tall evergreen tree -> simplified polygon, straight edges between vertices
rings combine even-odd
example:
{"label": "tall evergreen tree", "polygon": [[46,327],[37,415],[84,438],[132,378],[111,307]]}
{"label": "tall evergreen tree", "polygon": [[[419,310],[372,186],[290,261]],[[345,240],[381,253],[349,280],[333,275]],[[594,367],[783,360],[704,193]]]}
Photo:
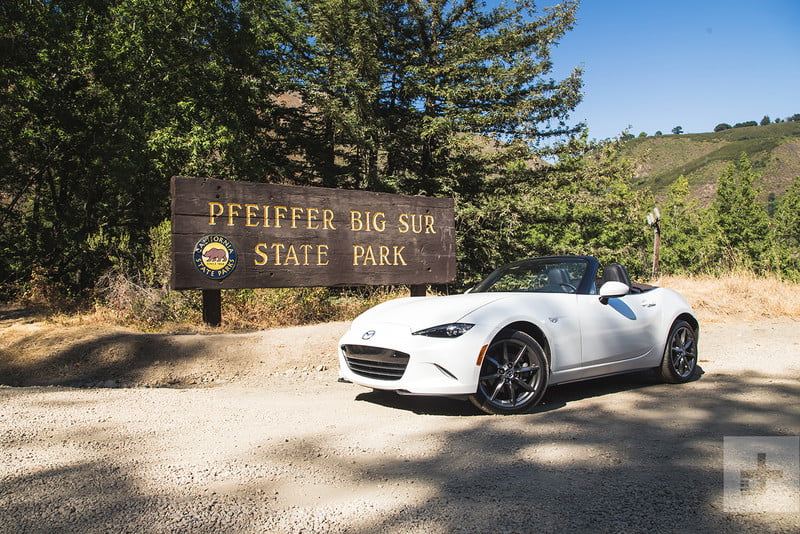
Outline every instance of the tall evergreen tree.
{"label": "tall evergreen tree", "polygon": [[716,221],[721,231],[723,242],[735,256],[747,262],[753,267],[761,268],[769,234],[769,226],[765,208],[757,200],[759,190],[754,186],[757,176],[747,155],[743,152],[737,161],[724,169],[719,178],[715,200],[713,205]]}
{"label": "tall evergreen tree", "polygon": [[311,46],[310,74],[303,96],[314,109],[321,141],[312,145],[328,152],[325,185],[342,185],[330,175],[358,174],[352,186],[384,188],[414,194],[457,194],[461,188],[473,189],[466,177],[456,180],[453,172],[462,168],[487,141],[476,139],[476,135],[504,141],[520,139],[533,145],[545,138],[577,132],[577,128],[566,124],[568,113],[579,102],[581,83],[578,69],[561,82],[551,78],[550,48],[573,24],[577,3],[571,2],[538,14],[532,1],[522,1],[488,10],[475,0],[382,1],[354,0],[301,3],[307,16]]}
{"label": "tall evergreen tree", "polygon": [[779,201],[774,220],[774,239],[783,276],[800,282],[800,177],[796,177],[786,192]]}
{"label": "tall evergreen tree", "polygon": [[665,207],[662,212],[661,236],[662,234],[661,264],[663,271],[670,274],[686,274],[714,271],[720,258],[719,237],[717,227],[709,217],[709,210],[701,208],[697,200],[691,196],[688,180],[682,174],[670,186]]}
{"label": "tall evergreen tree", "polygon": [[54,280],[78,289],[88,286],[122,252],[133,262],[147,230],[167,216],[170,175],[196,174],[259,179],[291,169],[284,149],[274,138],[285,111],[269,98],[285,91],[292,40],[290,18],[281,0],[263,2],[202,0],[193,2],[119,0],[111,2],[50,0],[41,2],[10,0],[0,5],[0,132],[0,197],[11,200],[2,204],[0,278],[4,283],[26,280],[35,264]]}

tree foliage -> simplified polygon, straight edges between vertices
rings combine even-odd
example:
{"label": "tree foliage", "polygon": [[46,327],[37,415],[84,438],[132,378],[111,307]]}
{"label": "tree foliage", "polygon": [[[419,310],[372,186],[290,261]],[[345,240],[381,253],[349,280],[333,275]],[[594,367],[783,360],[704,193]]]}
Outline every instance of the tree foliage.
{"label": "tree foliage", "polygon": [[2,231],[4,247],[0,275],[4,283],[24,281],[36,265],[65,287],[87,288],[107,266],[119,263],[120,255],[135,263],[148,230],[167,215],[170,176],[177,174],[221,175],[259,180],[289,170],[285,150],[271,138],[284,112],[269,97],[282,91],[291,54],[292,28],[282,2],[204,1],[178,4],[165,0],[101,2],[52,0],[37,2],[10,0],[0,7],[2,104],[0,114],[0,193],[2,197]]}
{"label": "tree foliage", "polygon": [[769,223],[765,208],[757,199],[759,192],[754,184],[757,177],[746,154],[742,153],[738,161],[725,168],[719,178],[715,201],[713,205],[716,222],[722,234],[722,240],[727,249],[757,268],[763,268],[768,245]]}
{"label": "tree foliage", "polygon": [[776,249],[779,253],[780,269],[785,276],[796,281],[800,281],[800,177],[796,177],[778,204],[774,221],[774,239]]}
{"label": "tree foliage", "polygon": [[[650,243],[643,219],[653,200],[633,190],[634,167],[619,157],[615,144],[591,144],[568,116],[581,99],[582,73],[576,68],[561,79],[554,77],[551,50],[576,22],[576,0],[539,10],[532,0],[487,5],[474,0],[195,0],[187,3],[162,0],[8,0],[0,5],[0,279],[7,296],[32,279],[45,279],[76,295],[92,286],[109,269],[139,272],[148,285],[163,286],[163,265],[147,257],[156,249],[163,251],[171,175],[190,175],[439,196],[455,198],[460,280],[470,282],[498,263],[534,254],[587,253],[606,261],[624,261],[635,274],[645,274]],[[756,264],[764,258],[764,220],[754,207],[753,171],[742,162],[722,176],[713,223],[696,220],[682,188],[666,211],[690,235],[709,245],[701,259],[673,235],[676,258],[709,264],[716,250],[738,249]],[[790,249],[792,193],[778,203],[774,227],[781,229],[784,248]],[[747,205],[748,228],[733,227],[742,217],[739,204]]]}
{"label": "tree foliage", "polygon": [[662,239],[662,247],[660,257],[660,265],[663,272],[673,274],[686,274],[713,271],[719,258],[720,250],[718,237],[719,233],[709,212],[701,209],[697,200],[691,197],[689,182],[682,174],[670,187],[663,212],[661,229]]}
{"label": "tree foliage", "polygon": [[[0,274],[5,285],[25,282],[35,266],[61,286],[77,290],[90,287],[105,269],[142,266],[148,232],[167,216],[169,178],[173,175],[197,175],[456,197],[461,227],[466,214],[481,206],[498,180],[527,182],[544,139],[569,137],[581,127],[568,124],[568,114],[580,100],[581,74],[577,69],[562,80],[553,79],[550,50],[575,22],[576,1],[538,11],[531,0],[505,4],[489,9],[474,0],[335,0],[308,1],[200,0],[183,4],[164,0],[69,1],[61,0],[11,0],[0,6],[2,108],[0,112],[0,182],[3,246]],[[466,271],[480,267],[461,248]],[[507,169],[526,169],[502,178]]]}

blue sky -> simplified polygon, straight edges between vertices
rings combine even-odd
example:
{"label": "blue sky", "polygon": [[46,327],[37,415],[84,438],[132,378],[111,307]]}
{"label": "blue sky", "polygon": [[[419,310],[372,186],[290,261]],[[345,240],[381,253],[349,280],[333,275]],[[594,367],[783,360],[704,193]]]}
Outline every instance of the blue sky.
{"label": "blue sky", "polygon": [[[552,54],[556,77],[562,77],[577,65],[584,68],[584,100],[571,115],[572,122],[586,121],[590,137],[600,139],[617,136],[630,125],[630,133],[637,135],[643,131],[652,136],[658,129],[668,135],[674,126],[681,125],[685,133],[709,132],[718,124],[761,120],[764,115],[783,118],[800,112],[800,0],[676,0],[666,1],[582,0],[575,29],[565,35]],[[558,2],[548,0],[540,5],[550,5]]]}

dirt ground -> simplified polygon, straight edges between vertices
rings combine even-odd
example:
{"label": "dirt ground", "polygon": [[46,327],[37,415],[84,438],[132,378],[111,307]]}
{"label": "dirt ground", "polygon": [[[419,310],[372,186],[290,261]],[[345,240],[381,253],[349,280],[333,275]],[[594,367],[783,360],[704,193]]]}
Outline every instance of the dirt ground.
{"label": "dirt ground", "polygon": [[725,438],[736,436],[800,436],[800,324],[788,319],[703,324],[700,339],[701,378],[685,385],[661,385],[650,372],[553,387],[532,414],[506,417],[483,415],[461,400],[395,396],[337,382],[336,342],[348,324],[335,323],[242,334],[145,335],[119,328],[51,325],[13,309],[0,313],[0,532],[372,532],[411,533],[574,531],[581,532],[800,532],[800,489],[791,473],[742,505],[726,500]]}

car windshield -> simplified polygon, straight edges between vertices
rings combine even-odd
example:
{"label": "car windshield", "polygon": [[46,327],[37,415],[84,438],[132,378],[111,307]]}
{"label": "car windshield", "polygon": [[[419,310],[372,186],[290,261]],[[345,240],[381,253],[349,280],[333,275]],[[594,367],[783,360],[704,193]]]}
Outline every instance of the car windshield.
{"label": "car windshield", "polygon": [[538,258],[513,263],[500,268],[494,272],[476,286],[472,292],[534,292],[557,293],[576,293],[588,269],[588,262],[582,258]]}

